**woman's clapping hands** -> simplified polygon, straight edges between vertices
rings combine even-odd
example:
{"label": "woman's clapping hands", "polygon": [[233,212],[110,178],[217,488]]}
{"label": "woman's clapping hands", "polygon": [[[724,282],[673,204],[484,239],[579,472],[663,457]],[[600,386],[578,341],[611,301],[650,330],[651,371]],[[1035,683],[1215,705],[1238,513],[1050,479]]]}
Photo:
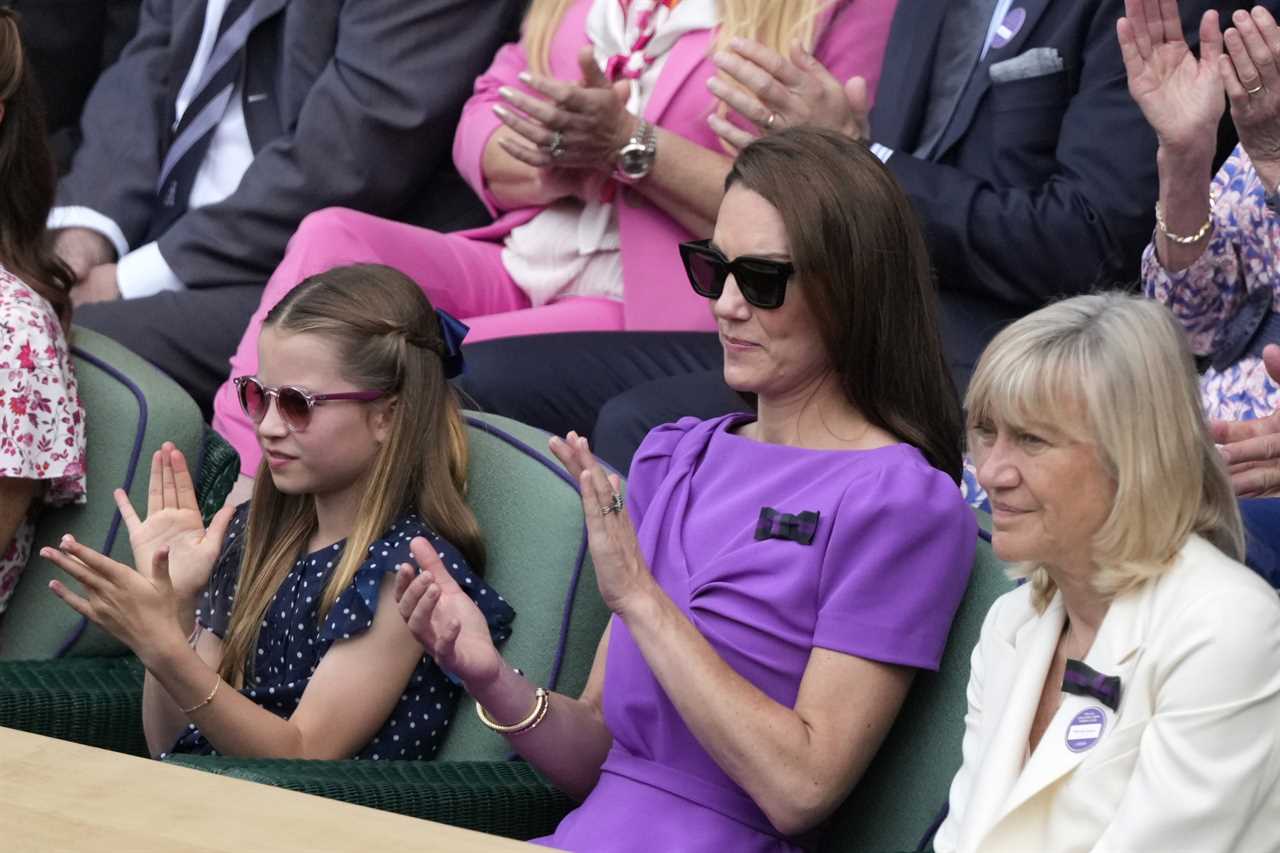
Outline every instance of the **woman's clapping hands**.
{"label": "woman's clapping hands", "polygon": [[1211,157],[1216,143],[1217,126],[1225,107],[1222,78],[1223,40],[1216,11],[1205,12],[1200,25],[1200,57],[1194,55],[1185,40],[1176,0],[1160,0],[1155,4],[1141,0],[1126,0],[1124,17],[1117,22],[1117,33],[1128,79],[1129,91],[1164,147],[1178,151],[1192,150]]}
{"label": "woman's clapping hands", "polygon": [[658,588],[640,550],[634,527],[625,508],[614,510],[615,498],[620,499],[622,485],[617,474],[607,474],[591,452],[587,439],[571,432],[564,438],[553,437],[550,441],[550,450],[563,464],[579,485],[587,530],[589,549],[593,560],[597,583],[603,599],[610,610],[621,615]]}
{"label": "woman's clapping hands", "polygon": [[494,107],[497,116],[514,134],[497,140],[503,149],[514,158],[528,165],[541,169],[585,170],[608,174],[613,170],[617,153],[634,134],[640,120],[626,109],[631,86],[627,80],[611,84],[597,65],[592,48],[586,46],[579,54],[582,82],[574,83],[528,72],[521,74],[521,81],[534,92],[530,93],[511,87],[502,87],[500,94],[507,104]]}

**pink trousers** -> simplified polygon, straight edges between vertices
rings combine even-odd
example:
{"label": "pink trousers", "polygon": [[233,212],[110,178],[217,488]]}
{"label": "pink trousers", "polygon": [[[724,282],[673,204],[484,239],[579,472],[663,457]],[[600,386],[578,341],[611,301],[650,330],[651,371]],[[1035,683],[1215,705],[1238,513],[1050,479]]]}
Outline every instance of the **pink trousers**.
{"label": "pink trousers", "polygon": [[213,426],[240,454],[242,474],[255,475],[261,456],[253,423],[242,413],[231,378],[257,372],[257,340],[264,318],[289,290],[310,276],[338,266],[357,263],[380,263],[400,270],[418,283],[434,304],[470,325],[467,343],[504,337],[568,331],[614,331],[623,329],[623,307],[620,302],[601,298],[570,298],[535,308],[508,274],[501,261],[502,244],[446,234],[346,209],[328,208],[305,217],[289,244],[284,258],[268,282],[260,303],[232,359],[230,376],[216,393]]}

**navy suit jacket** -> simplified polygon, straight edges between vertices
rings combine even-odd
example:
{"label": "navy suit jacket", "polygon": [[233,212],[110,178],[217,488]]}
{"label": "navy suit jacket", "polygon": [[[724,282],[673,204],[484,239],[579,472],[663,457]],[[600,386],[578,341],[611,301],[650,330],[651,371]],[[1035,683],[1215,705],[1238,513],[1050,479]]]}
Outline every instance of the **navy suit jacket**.
{"label": "navy suit jacket", "polygon": [[[895,150],[887,164],[906,190],[923,222],[940,290],[944,346],[958,385],[963,389],[983,347],[1004,324],[1054,299],[1136,281],[1141,254],[1152,233],[1157,192],[1156,137],[1130,96],[1114,26],[1123,13],[1123,0],[1014,0],[1027,13],[1023,26],[1005,46],[991,49],[977,70],[932,161],[914,158],[924,117],[933,62],[947,0],[901,0],[891,31],[876,104],[870,118],[872,140]],[[1035,48],[1056,48],[1064,64],[1062,72],[992,85],[989,67]],[[1233,8],[1244,3],[1185,0],[1180,4],[1186,31],[1193,37],[1206,8]]]}
{"label": "navy suit jacket", "polygon": [[[327,206],[344,206],[449,231],[486,222],[482,206],[453,170],[450,154],[456,120],[477,76],[487,67],[498,47],[513,37],[523,8],[523,0],[273,0],[276,10],[249,35],[241,96],[254,159],[235,192],[223,201],[184,214],[157,239],[162,256],[187,287],[263,284],[281,259],[288,240],[305,214]],[[83,143],[59,189],[59,203],[89,206],[117,222],[132,250],[145,241],[155,209],[158,171],[171,140],[176,97],[189,68],[203,29],[205,0],[143,0],[138,31],[118,62],[101,75],[82,116]]]}

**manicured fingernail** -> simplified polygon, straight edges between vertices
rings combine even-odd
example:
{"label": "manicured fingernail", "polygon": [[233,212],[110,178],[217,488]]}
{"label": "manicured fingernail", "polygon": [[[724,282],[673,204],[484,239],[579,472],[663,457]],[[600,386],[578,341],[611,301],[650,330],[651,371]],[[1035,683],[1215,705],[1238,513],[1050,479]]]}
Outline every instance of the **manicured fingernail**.
{"label": "manicured fingernail", "polygon": [[522,82],[528,84],[532,83],[532,75],[527,71],[523,71],[518,74],[518,79]]}
{"label": "manicured fingernail", "polygon": [[493,105],[493,112],[497,115],[504,118],[509,116],[510,112],[504,107],[500,105]]}
{"label": "manicured fingernail", "polygon": [[717,77],[712,76],[707,79],[706,85],[709,90],[717,95],[722,93],[723,89],[723,85]]}

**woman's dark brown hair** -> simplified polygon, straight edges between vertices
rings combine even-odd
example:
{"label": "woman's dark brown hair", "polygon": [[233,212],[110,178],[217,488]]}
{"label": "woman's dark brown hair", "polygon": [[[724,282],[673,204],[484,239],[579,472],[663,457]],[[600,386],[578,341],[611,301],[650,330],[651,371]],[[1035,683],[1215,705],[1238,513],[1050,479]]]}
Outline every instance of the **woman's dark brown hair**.
{"label": "woman's dark brown hair", "polygon": [[743,149],[726,179],[725,189],[739,185],[760,195],[778,210],[785,225],[796,276],[791,286],[803,287],[829,358],[847,400],[872,423],[918,448],[932,465],[959,481],[962,467],[963,421],[959,399],[943,356],[938,324],[938,304],[926,245],[911,203],[883,164],[862,144],[836,133],[809,128],[795,128],[765,136]]}
{"label": "woman's dark brown hair", "polygon": [[48,301],[55,308],[65,328],[69,325],[71,308],[68,292],[74,282],[71,272],[54,254],[46,232],[46,221],[55,198],[57,175],[47,140],[44,107],[20,38],[17,15],[8,8],[0,7],[0,101],[3,105],[3,116],[0,120],[0,262]]}

